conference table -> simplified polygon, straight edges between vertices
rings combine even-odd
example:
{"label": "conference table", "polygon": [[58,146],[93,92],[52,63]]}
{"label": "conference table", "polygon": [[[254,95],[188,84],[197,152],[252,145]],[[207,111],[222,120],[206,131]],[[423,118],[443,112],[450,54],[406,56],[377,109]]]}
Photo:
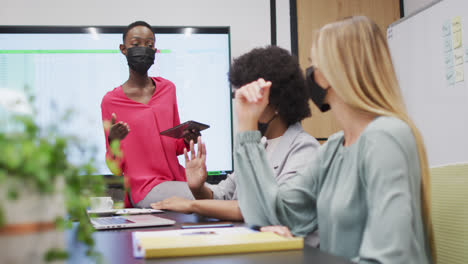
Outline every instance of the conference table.
{"label": "conference table", "polygon": [[[98,231],[93,234],[95,241],[95,249],[101,254],[104,259],[104,263],[121,264],[160,263],[166,264],[183,263],[201,263],[205,264],[216,263],[227,263],[231,264],[244,263],[266,263],[270,264],[279,263],[284,264],[301,263],[324,264],[349,264],[350,262],[342,258],[325,253],[316,248],[305,245],[303,250],[296,250],[237,254],[185,257],[156,259],[138,259],[133,257],[132,236],[132,231],[152,231],[180,229],[182,223],[194,223],[207,222],[216,220],[217,219],[207,218],[194,214],[185,214],[173,212],[165,212],[157,215],[158,216],[174,220],[176,224],[171,226],[140,228]],[[68,263],[94,263],[94,260],[85,255],[86,247],[81,243],[76,240],[76,228],[78,224],[75,223],[73,229],[66,231],[67,248],[68,248],[70,255]],[[246,226],[241,222],[234,222],[234,226]]]}

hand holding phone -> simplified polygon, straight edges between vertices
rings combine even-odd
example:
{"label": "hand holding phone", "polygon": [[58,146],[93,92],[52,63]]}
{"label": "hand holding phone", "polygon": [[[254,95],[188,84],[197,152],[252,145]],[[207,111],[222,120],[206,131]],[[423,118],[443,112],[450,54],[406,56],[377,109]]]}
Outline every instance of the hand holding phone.
{"label": "hand holding phone", "polygon": [[190,120],[179,125],[161,132],[160,134],[162,135],[171,137],[179,139],[180,138],[184,138],[192,134],[197,136],[195,138],[199,136],[199,132],[206,129],[210,127],[211,126],[191,120]]}

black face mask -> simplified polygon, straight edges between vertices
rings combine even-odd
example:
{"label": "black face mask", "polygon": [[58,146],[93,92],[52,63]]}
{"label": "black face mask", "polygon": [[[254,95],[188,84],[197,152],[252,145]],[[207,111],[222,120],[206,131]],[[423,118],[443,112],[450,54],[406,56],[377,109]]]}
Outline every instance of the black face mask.
{"label": "black face mask", "polygon": [[276,113],[267,123],[264,123],[258,122],[258,129],[260,132],[262,136],[264,136],[267,130],[269,125],[272,121],[277,115]]}
{"label": "black face mask", "polygon": [[310,93],[310,97],[315,104],[320,110],[321,112],[325,112],[329,110],[330,110],[330,105],[325,103],[324,102],[327,92],[328,91],[324,89],[317,84],[314,77],[314,67],[312,66],[306,69],[306,87],[308,87]]}
{"label": "black face mask", "polygon": [[133,70],[141,74],[146,74],[148,70],[154,63],[155,56],[155,52],[156,51],[151,48],[147,47],[132,47],[127,49],[127,59],[129,67]]}

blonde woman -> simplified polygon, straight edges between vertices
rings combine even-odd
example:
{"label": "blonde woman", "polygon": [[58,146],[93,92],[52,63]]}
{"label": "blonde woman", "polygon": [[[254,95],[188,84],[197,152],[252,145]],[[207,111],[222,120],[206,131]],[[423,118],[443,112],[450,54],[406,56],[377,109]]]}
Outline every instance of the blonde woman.
{"label": "blonde woman", "polygon": [[[271,225],[286,225],[294,235],[304,235],[319,227],[320,247],[324,251],[361,263],[430,263],[432,258],[430,249],[431,225],[429,209],[429,176],[425,150],[420,134],[406,113],[385,39],[378,26],[366,17],[351,17],[325,26],[317,33],[312,49],[311,57],[313,66],[307,70],[307,80],[313,102],[323,111],[330,110],[344,130],[329,137],[307,169],[286,183],[278,186],[266,158],[265,152],[259,143],[260,137],[255,126],[259,116],[268,103],[270,82],[261,79],[244,86],[236,92],[236,110],[239,124],[235,152],[235,172],[243,177],[237,177],[239,203],[242,214],[248,224],[264,226]],[[285,235],[290,235],[288,228],[269,228]]]}

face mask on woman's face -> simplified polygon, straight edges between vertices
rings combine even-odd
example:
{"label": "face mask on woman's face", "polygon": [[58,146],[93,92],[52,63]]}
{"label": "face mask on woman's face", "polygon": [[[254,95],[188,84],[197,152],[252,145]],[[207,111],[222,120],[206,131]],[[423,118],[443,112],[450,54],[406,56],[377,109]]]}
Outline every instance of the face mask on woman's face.
{"label": "face mask on woman's face", "polygon": [[258,129],[260,132],[262,136],[264,136],[267,130],[269,125],[278,114],[276,111],[275,114],[267,123],[264,123],[258,122]]}
{"label": "face mask on woman's face", "polygon": [[127,49],[127,59],[129,67],[133,70],[141,74],[143,74],[147,73],[148,69],[154,64],[155,55],[155,51],[151,48],[147,47],[132,47]]}
{"label": "face mask on woman's face", "polygon": [[320,110],[321,112],[325,112],[329,110],[330,110],[330,105],[325,103],[324,102],[327,92],[327,90],[319,86],[315,80],[314,75],[314,67],[312,66],[306,69],[306,85],[308,88],[310,93],[310,97],[315,104]]}

